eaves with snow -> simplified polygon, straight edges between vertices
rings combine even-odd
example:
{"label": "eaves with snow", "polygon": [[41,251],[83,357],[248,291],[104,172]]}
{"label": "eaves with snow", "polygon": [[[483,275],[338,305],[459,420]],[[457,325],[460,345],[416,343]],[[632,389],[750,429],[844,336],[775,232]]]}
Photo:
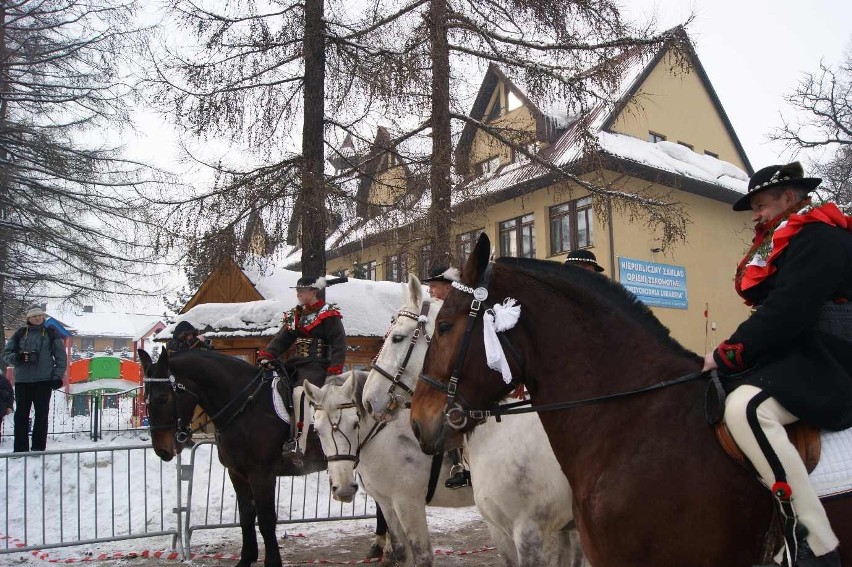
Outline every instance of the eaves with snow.
{"label": "eaves with snow", "polygon": [[[159,340],[170,339],[178,322],[186,320],[209,338],[272,337],[280,328],[283,313],[296,306],[296,293],[293,287],[301,276],[299,272],[278,268],[264,270],[251,268],[242,270],[265,299],[240,303],[205,303],[196,305],[180,315],[155,337]],[[326,301],[337,304],[343,316],[343,322],[347,336],[382,337],[386,331],[392,317],[402,304],[405,284],[349,278],[348,282],[326,288]]]}

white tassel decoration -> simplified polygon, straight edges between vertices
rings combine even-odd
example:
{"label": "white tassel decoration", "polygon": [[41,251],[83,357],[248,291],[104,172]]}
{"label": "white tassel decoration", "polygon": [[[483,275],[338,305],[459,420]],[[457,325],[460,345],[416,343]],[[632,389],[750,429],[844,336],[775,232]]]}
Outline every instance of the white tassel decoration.
{"label": "white tassel decoration", "polygon": [[506,298],[503,303],[494,306],[493,312],[487,311],[484,316],[484,343],[488,367],[501,372],[504,382],[508,384],[512,382],[512,374],[508,361],[496,333],[511,329],[516,325],[520,317],[521,307],[514,298]]}

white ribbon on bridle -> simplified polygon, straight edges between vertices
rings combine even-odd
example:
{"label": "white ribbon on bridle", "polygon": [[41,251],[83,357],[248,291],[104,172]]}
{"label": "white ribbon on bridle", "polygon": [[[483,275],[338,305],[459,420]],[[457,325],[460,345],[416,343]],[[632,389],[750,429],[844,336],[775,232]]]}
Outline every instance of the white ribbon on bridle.
{"label": "white ribbon on bridle", "polygon": [[483,318],[484,330],[483,336],[487,363],[490,368],[501,372],[504,381],[507,385],[512,382],[512,373],[504,351],[496,333],[511,329],[517,324],[521,311],[521,307],[514,298],[506,298],[502,304],[496,304],[493,308],[486,311]]}

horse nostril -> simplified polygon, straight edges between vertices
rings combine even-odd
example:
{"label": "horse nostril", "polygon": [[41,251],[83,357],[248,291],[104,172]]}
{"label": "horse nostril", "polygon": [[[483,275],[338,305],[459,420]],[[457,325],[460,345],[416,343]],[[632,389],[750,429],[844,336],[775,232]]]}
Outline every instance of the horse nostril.
{"label": "horse nostril", "polygon": [[332,493],[337,493],[339,487],[336,485],[332,485],[331,490],[332,488]]}
{"label": "horse nostril", "polygon": [[413,421],[412,424],[412,429],[416,439],[419,441],[421,436],[420,427],[417,421]]}

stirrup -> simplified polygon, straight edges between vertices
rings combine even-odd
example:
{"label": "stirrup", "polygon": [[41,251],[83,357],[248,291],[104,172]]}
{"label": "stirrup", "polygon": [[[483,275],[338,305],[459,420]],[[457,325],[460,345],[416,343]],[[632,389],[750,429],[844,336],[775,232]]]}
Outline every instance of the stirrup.
{"label": "stirrup", "polygon": [[471,486],[471,479],[470,472],[459,466],[460,470],[445,481],[445,487],[449,489],[454,490],[466,487]]}

